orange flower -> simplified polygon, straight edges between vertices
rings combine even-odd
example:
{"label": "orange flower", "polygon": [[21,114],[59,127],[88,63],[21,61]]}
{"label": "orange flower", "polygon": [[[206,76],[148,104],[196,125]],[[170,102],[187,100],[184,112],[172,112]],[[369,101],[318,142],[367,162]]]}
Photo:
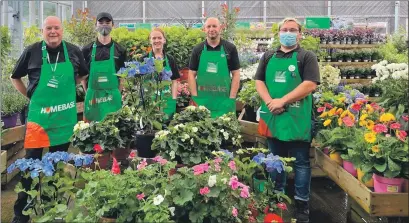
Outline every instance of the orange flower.
{"label": "orange flower", "polygon": [[378,153],[380,150],[378,146],[374,146],[370,149],[375,153]]}

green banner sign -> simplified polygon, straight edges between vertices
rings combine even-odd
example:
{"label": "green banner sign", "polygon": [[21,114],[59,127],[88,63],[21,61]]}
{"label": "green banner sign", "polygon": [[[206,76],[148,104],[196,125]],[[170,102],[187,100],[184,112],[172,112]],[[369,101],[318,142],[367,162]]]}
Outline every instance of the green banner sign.
{"label": "green banner sign", "polygon": [[119,23],[119,27],[124,27],[130,29],[135,29],[135,25],[137,24],[133,23]]}
{"label": "green banner sign", "polygon": [[250,29],[250,22],[236,22],[236,28],[239,29]]}
{"label": "green banner sign", "polygon": [[193,24],[192,27],[193,28],[202,28],[203,26],[203,24],[201,23],[195,23],[197,24]]}
{"label": "green banner sign", "polygon": [[307,29],[329,29],[331,26],[331,19],[328,17],[306,17],[305,21],[305,25]]}
{"label": "green banner sign", "polygon": [[152,25],[149,23],[136,23],[136,25],[135,29],[146,29],[150,30],[152,29]]}

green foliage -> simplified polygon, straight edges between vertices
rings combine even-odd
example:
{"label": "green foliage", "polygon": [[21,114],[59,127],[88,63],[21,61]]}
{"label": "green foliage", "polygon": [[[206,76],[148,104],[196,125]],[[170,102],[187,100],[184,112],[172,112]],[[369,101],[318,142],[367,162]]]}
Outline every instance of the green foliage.
{"label": "green foliage", "polygon": [[8,27],[6,26],[0,26],[0,34],[1,38],[0,45],[1,43],[0,52],[0,59],[2,64],[4,64],[6,62],[7,58],[8,57],[11,50],[11,39]]}
{"label": "green foliage", "polygon": [[29,27],[24,30],[24,47],[26,47],[37,42],[41,41],[42,37],[42,35],[40,30],[36,25],[32,25],[34,26]]}
{"label": "green foliage", "polygon": [[251,80],[244,83],[243,86],[238,94],[237,100],[243,103],[243,104],[248,105],[254,108],[257,108],[261,106],[261,98],[256,89],[255,82],[255,80]]}
{"label": "green foliage", "polygon": [[409,95],[407,88],[408,90],[408,82],[407,80],[397,79],[388,79],[386,80],[381,82],[382,94],[382,96],[380,100],[379,98],[380,103],[379,104],[384,107],[387,108],[397,108],[399,104],[403,105],[407,112],[409,105],[408,101]]}
{"label": "green foliage", "polygon": [[77,9],[76,14],[72,16],[71,20],[64,21],[63,25],[64,27],[64,33],[65,39],[69,42],[74,44],[80,47],[80,48],[94,41],[97,36],[97,32],[95,31],[96,19],[95,17],[91,17],[89,13],[89,9],[85,9],[83,12],[81,9]]}
{"label": "green foliage", "polygon": [[398,33],[394,33],[391,37],[387,38],[387,42],[379,47],[379,52],[383,60],[387,60],[390,63],[408,63],[408,53],[406,41],[407,39],[406,31],[405,30],[401,28]]}
{"label": "green foliage", "polygon": [[149,40],[149,30],[145,29],[137,29],[134,31],[130,31],[126,28],[125,27],[121,27],[119,28],[114,28],[111,33],[111,36],[114,41],[118,42],[121,46],[125,47],[128,53],[136,60],[144,54],[145,54],[150,45]]}
{"label": "green foliage", "polygon": [[[2,116],[11,115],[19,112],[22,111],[24,107],[28,104],[28,99],[15,89],[7,75],[6,76],[2,78],[1,95],[2,100],[1,113]],[[27,82],[26,79],[23,79],[24,82]],[[7,64],[5,67],[8,66]]]}

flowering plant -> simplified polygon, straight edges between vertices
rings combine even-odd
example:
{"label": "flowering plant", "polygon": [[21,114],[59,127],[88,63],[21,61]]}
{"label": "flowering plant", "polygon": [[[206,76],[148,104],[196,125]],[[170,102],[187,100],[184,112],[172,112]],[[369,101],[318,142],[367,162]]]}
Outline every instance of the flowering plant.
{"label": "flowering plant", "polygon": [[68,163],[72,163],[77,167],[81,167],[84,165],[90,165],[93,161],[93,155],[82,155],[70,154],[66,152],[55,152],[53,153],[46,153],[41,160],[37,159],[18,159],[7,168],[7,172],[10,173],[17,169],[21,171],[26,181],[28,180],[32,181],[30,188],[24,188],[21,183],[17,185],[15,191],[18,193],[23,192],[28,194],[28,203],[27,207],[23,213],[30,216],[35,222],[42,222],[51,221],[58,217],[59,218],[64,218],[67,214],[68,205],[70,201],[75,198],[75,193],[80,189],[75,186],[79,181],[78,174],[81,170],[74,167],[75,171],[73,171],[73,166]]}
{"label": "flowering plant", "polygon": [[340,69],[334,67],[330,65],[321,65],[320,63],[320,75],[321,79],[319,87],[319,89],[324,90],[322,91],[327,90],[337,86],[340,82],[341,78],[340,77]]}
{"label": "flowering plant", "polygon": [[240,71],[240,79],[243,80],[252,80],[257,70],[259,63],[254,63],[256,64],[249,65],[249,66],[245,68],[241,68]]}
{"label": "flowering plant", "polygon": [[187,83],[184,83],[178,82],[178,88],[177,92],[178,92],[177,102],[177,106],[180,107],[187,107],[189,103],[191,97],[190,94],[189,88]]}
{"label": "flowering plant", "polygon": [[255,82],[254,80],[251,80],[244,83],[242,88],[241,89],[238,94],[237,100],[241,102],[245,105],[247,105],[254,108],[255,109],[259,108],[261,105],[261,98],[258,93],[256,89]]}

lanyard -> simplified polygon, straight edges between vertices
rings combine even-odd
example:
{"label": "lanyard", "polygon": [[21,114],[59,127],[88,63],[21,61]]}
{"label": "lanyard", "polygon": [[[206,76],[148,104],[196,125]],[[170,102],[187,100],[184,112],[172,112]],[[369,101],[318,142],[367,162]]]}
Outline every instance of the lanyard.
{"label": "lanyard", "polygon": [[48,52],[47,51],[47,56],[48,62],[50,65],[51,71],[54,73],[56,70],[58,63],[58,62],[60,51],[57,53],[57,57],[54,65],[54,69],[53,69],[51,64],[50,59]]}

